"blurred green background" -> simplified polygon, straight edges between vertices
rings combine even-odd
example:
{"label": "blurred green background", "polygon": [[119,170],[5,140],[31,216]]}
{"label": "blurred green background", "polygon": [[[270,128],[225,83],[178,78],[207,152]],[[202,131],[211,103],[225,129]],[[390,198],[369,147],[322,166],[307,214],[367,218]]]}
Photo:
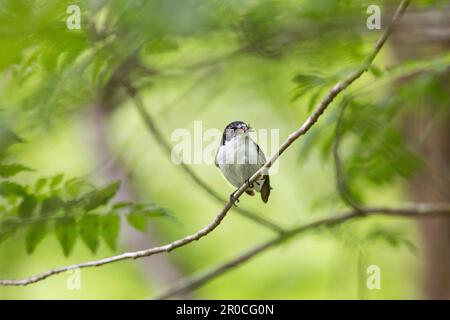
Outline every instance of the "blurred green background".
{"label": "blurred green background", "polygon": [[[0,278],[20,278],[56,267],[167,243],[196,231],[208,224],[223,205],[195,184],[168,156],[148,130],[123,86],[132,82],[166,141],[175,129],[184,128],[193,133],[194,121],[201,121],[204,129],[215,128],[221,131],[232,120],[244,120],[257,129],[279,129],[282,141],[305,121],[315,103],[341,78],[356,68],[368,53],[388,22],[397,3],[393,1],[129,1],[60,1],[2,0],[0,6],[0,105],[1,125],[15,132],[24,141],[6,149],[4,159],[34,169],[4,179],[31,186],[39,178],[64,173],[64,179],[76,177],[98,186],[117,179],[123,181],[117,198],[153,203],[170,211],[176,219],[161,217],[150,218],[147,232],[135,231],[123,218],[117,249],[112,251],[102,240],[97,251],[93,254],[78,235],[73,252],[67,258],[52,231],[46,232],[31,255],[25,251],[26,232],[23,227],[0,243]],[[374,217],[331,228],[308,232],[271,249],[196,290],[180,297],[214,299],[420,299],[428,296],[423,286],[425,268],[424,239],[415,221],[400,218]],[[422,126],[413,135],[405,127],[411,117],[428,112],[438,133],[449,107],[449,90],[441,82],[448,73],[449,53],[441,42],[406,41],[403,25],[394,34],[375,62],[375,66],[347,91],[352,102],[347,114],[341,152],[352,193],[360,203],[386,206],[414,202],[414,178],[431,170],[428,160],[416,143],[429,126]],[[221,264],[274,235],[270,231],[232,210],[216,230],[201,240],[166,254],[81,270],[80,290],[67,289],[68,274],[64,273],[25,287],[0,287],[0,299],[147,299],[181,279]],[[271,177],[272,193],[268,204],[262,203],[259,197],[243,196],[238,204],[286,228],[302,224],[346,210],[336,189],[332,147],[336,120],[341,100],[337,99],[307,135],[299,140],[281,157],[278,172]],[[202,179],[226,199],[233,190],[213,164],[188,164]],[[382,30],[368,30],[366,9],[371,3],[382,7]],[[417,1],[411,10],[420,16],[446,8],[444,1]],[[375,264],[381,269],[381,289],[370,290],[365,287],[366,268]],[[81,30],[69,30],[66,26],[68,4],[77,4],[81,9]],[[17,198],[2,200],[0,218],[16,215]],[[415,57],[404,57],[402,51],[419,51]]]}

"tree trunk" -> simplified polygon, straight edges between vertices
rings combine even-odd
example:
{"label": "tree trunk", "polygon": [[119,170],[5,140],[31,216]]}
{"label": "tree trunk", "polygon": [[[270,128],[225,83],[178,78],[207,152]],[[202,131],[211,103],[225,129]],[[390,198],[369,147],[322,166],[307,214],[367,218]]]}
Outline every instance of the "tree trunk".
{"label": "tree trunk", "polygon": [[[127,171],[120,162],[115,152],[112,150],[108,132],[108,120],[109,109],[98,106],[93,106],[89,115],[88,123],[93,151],[96,156],[101,167],[97,170],[101,172],[102,179],[108,181],[121,180],[121,187],[116,200],[123,201],[136,201],[138,193],[133,187],[132,181]],[[143,267],[143,272],[152,284],[156,284],[163,287],[170,285],[183,277],[178,269],[170,259],[168,255],[154,255],[141,260],[140,258],[139,262]],[[130,250],[138,250],[155,246],[162,244],[156,237],[157,232],[153,232],[151,223],[147,234],[138,233],[126,223],[121,223],[121,233],[122,239]],[[192,294],[186,293],[177,298],[192,299]]]}
{"label": "tree trunk", "polygon": [[[426,164],[425,170],[411,181],[409,186],[410,194],[414,201],[421,202],[450,202],[450,106],[436,106],[425,96],[421,106],[407,106],[415,110],[405,122],[407,139],[416,145],[420,141],[418,150]],[[450,47],[450,10],[448,10],[424,12],[416,12],[406,16],[402,23],[395,31],[391,39],[395,55],[400,62],[409,59],[424,59],[447,52]],[[423,254],[423,269],[422,276],[424,296],[430,299],[450,299],[450,218],[433,218],[420,220],[418,224],[421,237]],[[448,93],[450,92],[450,75],[448,73],[438,80],[442,88]]]}

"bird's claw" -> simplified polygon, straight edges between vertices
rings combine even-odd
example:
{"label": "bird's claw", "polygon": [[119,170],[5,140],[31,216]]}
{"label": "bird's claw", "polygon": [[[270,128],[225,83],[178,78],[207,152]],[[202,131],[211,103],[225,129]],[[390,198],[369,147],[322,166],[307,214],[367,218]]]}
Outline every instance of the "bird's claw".
{"label": "bird's claw", "polygon": [[234,200],[234,206],[237,206],[236,203],[239,203],[239,199],[234,197],[235,193],[236,192],[232,192],[230,195],[230,201],[233,202]]}
{"label": "bird's claw", "polygon": [[250,182],[249,178],[247,179],[245,180],[247,181],[245,181],[249,188],[253,188],[254,186],[253,182]]}

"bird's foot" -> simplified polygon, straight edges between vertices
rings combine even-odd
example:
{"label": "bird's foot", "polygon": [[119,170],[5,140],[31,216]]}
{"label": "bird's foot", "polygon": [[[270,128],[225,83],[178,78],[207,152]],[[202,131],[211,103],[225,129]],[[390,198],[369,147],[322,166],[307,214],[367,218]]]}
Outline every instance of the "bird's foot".
{"label": "bird's foot", "polygon": [[245,181],[249,188],[253,188],[254,186],[254,184],[253,183],[249,181],[249,178],[245,180]]}
{"label": "bird's foot", "polygon": [[230,199],[229,199],[232,203],[234,200],[234,206],[237,206],[236,203],[239,203],[239,199],[234,197],[236,191],[232,192],[230,195]]}

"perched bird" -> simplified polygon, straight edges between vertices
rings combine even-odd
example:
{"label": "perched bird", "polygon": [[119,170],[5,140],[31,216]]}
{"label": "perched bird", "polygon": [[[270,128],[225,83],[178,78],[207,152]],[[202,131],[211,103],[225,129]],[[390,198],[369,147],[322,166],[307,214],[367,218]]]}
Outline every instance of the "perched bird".
{"label": "perched bird", "polygon": [[[249,132],[253,131],[248,124],[241,121],[234,121],[227,125],[224,130],[221,142],[216,154],[215,163],[229,182],[234,186],[238,188],[248,181],[250,177],[266,163],[266,159],[264,154],[257,144],[249,137]],[[245,192],[251,196],[255,195],[255,190],[261,193],[261,199],[265,204],[268,200],[271,188],[268,175],[261,175],[257,180],[253,182]],[[229,196],[233,197],[234,193]]]}

